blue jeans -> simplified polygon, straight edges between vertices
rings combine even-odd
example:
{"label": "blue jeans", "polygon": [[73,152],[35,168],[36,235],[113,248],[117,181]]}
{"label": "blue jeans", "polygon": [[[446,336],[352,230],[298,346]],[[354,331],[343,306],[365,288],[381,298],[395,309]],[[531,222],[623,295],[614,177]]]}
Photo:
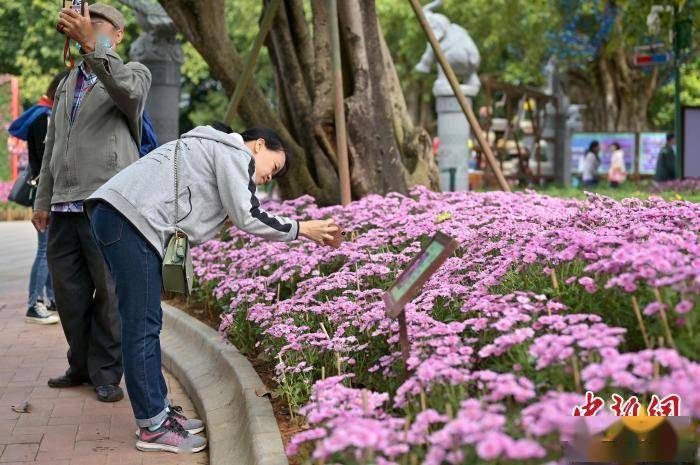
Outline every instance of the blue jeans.
{"label": "blue jeans", "polygon": [[38,242],[36,255],[31,270],[29,288],[28,307],[32,307],[40,300],[48,299],[49,303],[55,301],[47,259],[48,230],[43,232],[37,231],[37,236]]}
{"label": "blue jeans", "polygon": [[162,327],[161,289],[162,285],[161,258],[124,216],[106,203],[99,203],[92,212],[91,225],[95,239],[105,258],[115,283],[121,324],[122,347],[125,381],[136,422],[140,428],[158,425],[167,417],[167,386],[161,370],[161,351],[159,335]]}

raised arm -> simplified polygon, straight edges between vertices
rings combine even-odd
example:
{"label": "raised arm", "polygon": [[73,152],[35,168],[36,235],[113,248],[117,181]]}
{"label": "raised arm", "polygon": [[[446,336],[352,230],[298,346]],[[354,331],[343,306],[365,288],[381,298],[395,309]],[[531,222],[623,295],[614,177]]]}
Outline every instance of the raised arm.
{"label": "raised arm", "polygon": [[133,120],[140,118],[145,106],[151,83],[151,73],[145,65],[135,62],[124,64],[120,56],[100,43],[96,43],[93,52],[83,53],[82,56],[101,82],[117,107],[123,112],[128,119]]}
{"label": "raised arm", "polygon": [[92,25],[89,6],[86,1],[83,16],[69,8],[64,8],[59,15],[64,32],[79,43],[81,47],[81,55],[102,83],[115,104],[125,115],[129,120],[134,121],[141,117],[151,83],[151,73],[145,66],[139,63],[130,63],[126,65],[115,51],[109,49],[97,39],[97,34]]}

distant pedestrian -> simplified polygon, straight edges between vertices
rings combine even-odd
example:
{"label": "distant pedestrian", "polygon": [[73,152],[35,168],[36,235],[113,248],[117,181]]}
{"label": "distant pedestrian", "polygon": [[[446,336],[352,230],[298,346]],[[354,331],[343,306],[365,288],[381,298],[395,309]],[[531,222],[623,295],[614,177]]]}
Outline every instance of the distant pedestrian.
{"label": "distant pedestrian", "polygon": [[627,178],[627,174],[624,157],[624,152],[616,141],[612,145],[613,151],[611,157],[611,164],[608,174],[608,178],[611,188],[618,188],[621,184],[625,182]]}
{"label": "distant pedestrian", "polygon": [[676,170],[676,156],[674,148],[675,144],[675,135],[672,133],[668,133],[666,137],[666,144],[660,152],[658,156],[655,174],[655,181],[662,182],[676,179],[677,175]]}
{"label": "distant pedestrian", "polygon": [[[67,75],[67,71],[63,71],[54,77],[48,87],[46,92],[37,103],[28,109],[10,125],[8,132],[13,136],[27,141],[29,169],[33,180],[37,181],[39,177],[44,153],[46,134],[56,89],[63,78]],[[56,311],[55,299],[46,255],[48,236],[48,231],[37,231],[37,250],[31,270],[28,297],[28,308],[24,319],[29,323],[44,324],[56,324],[59,320]]]}
{"label": "distant pedestrian", "polygon": [[582,173],[582,178],[584,186],[593,186],[597,185],[599,181],[598,170],[601,164],[599,156],[600,145],[597,140],[593,140],[589,145],[584,158]]}

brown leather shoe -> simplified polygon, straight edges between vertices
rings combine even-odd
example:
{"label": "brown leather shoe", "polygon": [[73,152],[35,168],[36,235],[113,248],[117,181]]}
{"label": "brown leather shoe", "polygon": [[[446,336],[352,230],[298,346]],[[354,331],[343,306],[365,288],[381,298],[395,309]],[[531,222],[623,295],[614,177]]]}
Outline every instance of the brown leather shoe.
{"label": "brown leather shoe", "polygon": [[90,381],[85,379],[78,379],[70,377],[65,374],[60,376],[49,379],[47,383],[49,387],[54,388],[66,388],[79,386],[85,384],[90,384]]}
{"label": "brown leather shoe", "polygon": [[116,402],[122,400],[124,396],[123,390],[117,385],[103,385],[95,387],[95,390],[97,394],[97,399],[102,402]]}

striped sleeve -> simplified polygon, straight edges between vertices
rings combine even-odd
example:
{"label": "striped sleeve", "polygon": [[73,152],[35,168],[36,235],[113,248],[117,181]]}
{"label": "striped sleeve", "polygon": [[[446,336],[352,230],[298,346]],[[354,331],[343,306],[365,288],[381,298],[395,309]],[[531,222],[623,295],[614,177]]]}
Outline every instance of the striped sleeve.
{"label": "striped sleeve", "polygon": [[221,201],[229,216],[238,228],[251,234],[275,241],[291,241],[298,238],[299,230],[299,221],[288,218],[272,215],[261,208],[259,199],[256,194],[257,190],[255,179],[255,159],[243,150],[216,150],[215,159],[216,180]]}

